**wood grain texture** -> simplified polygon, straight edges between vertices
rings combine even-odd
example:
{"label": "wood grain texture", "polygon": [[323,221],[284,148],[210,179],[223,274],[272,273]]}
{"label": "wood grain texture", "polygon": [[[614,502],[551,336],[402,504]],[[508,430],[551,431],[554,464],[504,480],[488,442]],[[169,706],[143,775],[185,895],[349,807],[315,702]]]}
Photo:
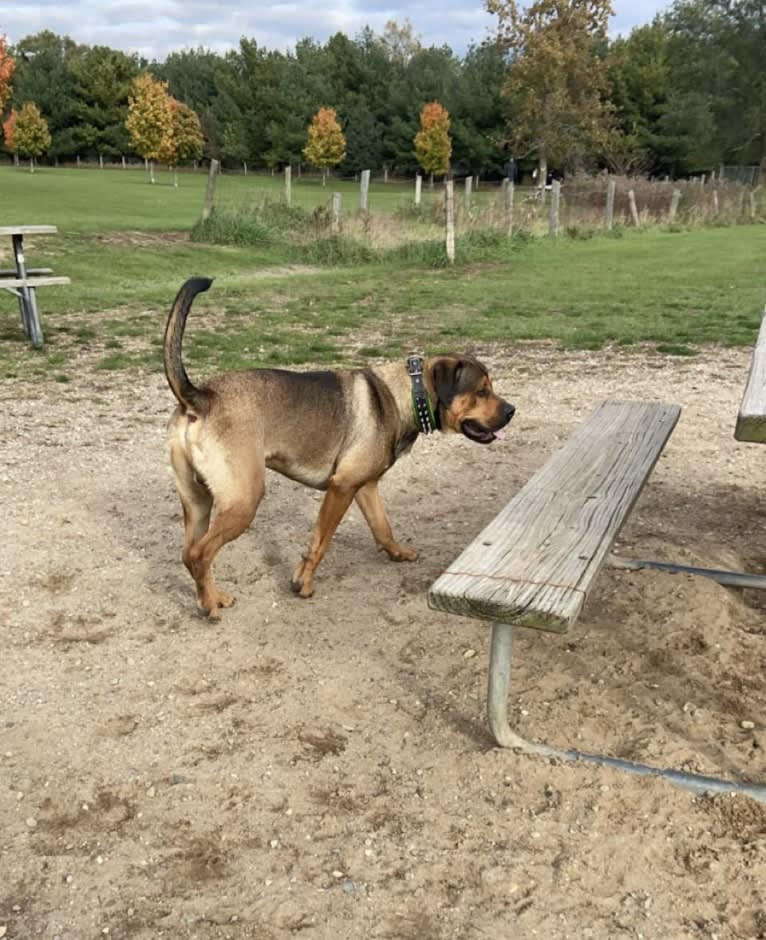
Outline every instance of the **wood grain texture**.
{"label": "wood grain texture", "polygon": [[0,226],[0,236],[25,235],[48,234],[53,234],[57,232],[57,227],[52,225],[21,225],[19,226]]}
{"label": "wood grain texture", "polygon": [[568,440],[433,584],[427,599],[432,608],[466,616],[564,633],[577,619],[591,586],[677,422],[681,410],[678,406],[658,403],[609,401],[602,403]]}
{"label": "wood grain texture", "polygon": [[43,286],[60,285],[67,285],[71,283],[70,278],[65,276],[33,276],[24,278],[13,278],[3,277],[0,281],[0,288],[35,288]]}
{"label": "wood grain texture", "polygon": [[751,366],[735,428],[735,439],[742,441],[766,443],[766,311],[762,320],[757,342],[753,352]]}

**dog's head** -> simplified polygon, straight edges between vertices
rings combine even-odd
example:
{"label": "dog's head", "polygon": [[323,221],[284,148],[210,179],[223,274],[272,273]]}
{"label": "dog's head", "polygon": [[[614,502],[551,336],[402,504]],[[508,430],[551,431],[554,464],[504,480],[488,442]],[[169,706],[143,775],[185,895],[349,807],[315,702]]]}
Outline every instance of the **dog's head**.
{"label": "dog's head", "polygon": [[515,412],[514,406],[495,394],[488,371],[484,365],[471,356],[440,356],[429,360],[427,365],[443,431],[452,431],[462,434],[474,442],[488,444],[495,440],[504,427],[509,423]]}

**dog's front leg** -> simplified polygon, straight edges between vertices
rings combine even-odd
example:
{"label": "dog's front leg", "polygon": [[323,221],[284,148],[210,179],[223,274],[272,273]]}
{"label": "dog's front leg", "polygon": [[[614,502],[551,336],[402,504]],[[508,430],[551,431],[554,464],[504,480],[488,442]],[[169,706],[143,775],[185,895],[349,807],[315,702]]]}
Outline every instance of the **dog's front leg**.
{"label": "dog's front leg", "polygon": [[396,542],[378,489],[378,481],[374,480],[362,486],[356,494],[356,501],[370,528],[378,546],[384,550],[393,561],[411,561],[417,559],[417,551],[411,547],[403,546]]}
{"label": "dog's front leg", "polygon": [[310,597],[313,593],[313,575],[326,552],[337,527],[354,498],[359,484],[351,484],[339,478],[337,473],[331,480],[322,502],[309,549],[302,561],[296,568],[291,583],[294,592],[305,598]]}

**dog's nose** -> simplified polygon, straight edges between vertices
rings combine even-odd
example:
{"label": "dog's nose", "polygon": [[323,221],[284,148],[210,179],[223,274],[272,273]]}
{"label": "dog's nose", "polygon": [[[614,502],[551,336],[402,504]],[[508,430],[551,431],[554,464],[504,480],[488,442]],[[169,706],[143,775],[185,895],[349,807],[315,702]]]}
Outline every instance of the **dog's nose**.
{"label": "dog's nose", "polygon": [[509,422],[514,415],[516,410],[513,405],[509,403],[504,403],[503,413],[504,419],[506,423]]}

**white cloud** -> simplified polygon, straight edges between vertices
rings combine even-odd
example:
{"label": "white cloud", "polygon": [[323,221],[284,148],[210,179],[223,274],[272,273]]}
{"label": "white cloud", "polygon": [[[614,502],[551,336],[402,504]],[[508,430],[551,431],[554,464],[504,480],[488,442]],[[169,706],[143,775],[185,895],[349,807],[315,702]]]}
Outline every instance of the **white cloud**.
{"label": "white cloud", "polygon": [[[384,0],[330,0],[312,5],[294,2],[251,2],[247,0],[229,0],[225,8],[199,0],[93,0],[67,5],[57,0],[39,0],[34,5],[20,0],[9,0],[0,9],[0,33],[7,33],[11,43],[45,28],[79,42],[104,45],[152,58],[164,58],[170,51],[201,45],[220,52],[237,46],[241,35],[256,39],[259,45],[284,51],[306,36],[322,42],[339,30],[353,37],[367,25],[380,34],[389,19],[402,23],[408,18],[425,44],[448,45],[460,55],[472,41],[480,42],[494,31],[496,21],[476,0],[442,0],[428,3],[391,5]],[[657,0],[616,0],[612,33],[626,33],[634,26],[648,22],[668,3]]]}

